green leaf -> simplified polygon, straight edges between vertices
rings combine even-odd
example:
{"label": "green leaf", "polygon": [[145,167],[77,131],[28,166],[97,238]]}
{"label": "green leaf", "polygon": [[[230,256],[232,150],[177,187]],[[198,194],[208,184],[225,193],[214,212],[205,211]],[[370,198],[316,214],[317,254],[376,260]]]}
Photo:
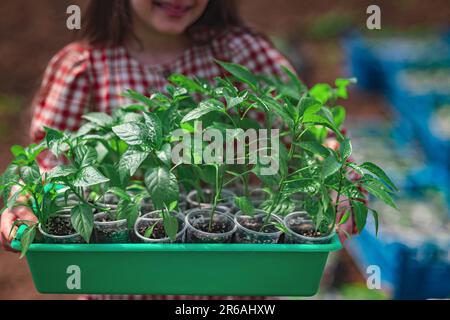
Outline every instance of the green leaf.
{"label": "green leaf", "polygon": [[81,168],[82,168],[93,165],[97,160],[97,153],[95,149],[89,146],[85,145],[78,145],[74,150],[76,164]]}
{"label": "green leaf", "polygon": [[345,224],[348,220],[350,216],[350,212],[351,214],[350,210],[347,210],[343,216],[341,218],[338,224],[341,225]]}
{"label": "green leaf", "polygon": [[277,113],[283,120],[288,126],[289,128],[293,128],[294,120],[294,115],[290,115],[285,105],[281,105],[279,102],[274,99],[270,97],[261,97],[263,98],[258,98],[258,102],[262,100],[265,104],[270,106],[269,110],[271,109]]}
{"label": "green leaf", "polygon": [[76,137],[81,137],[88,134],[89,133],[95,129],[96,129],[96,125],[93,123],[89,122],[84,124],[77,130],[76,135]]}
{"label": "green leaf", "polygon": [[311,88],[309,92],[312,97],[318,100],[323,104],[325,104],[333,95],[333,90],[330,85],[322,83],[320,83],[315,85]]}
{"label": "green leaf", "polygon": [[358,201],[351,201],[351,205],[353,209],[353,213],[355,218],[355,221],[358,232],[361,232],[364,228],[366,223],[368,211],[368,208],[362,203]]}
{"label": "green leaf", "polygon": [[156,168],[151,168],[146,172],[144,181],[148,191],[156,209],[163,209],[168,206],[174,201],[178,201],[179,197],[179,191],[177,178],[174,174],[170,172],[168,168],[164,167],[154,167]]}
{"label": "green leaf", "polygon": [[198,84],[198,83],[191,79],[181,74],[173,74],[167,79],[171,82],[178,86],[185,88],[190,92],[198,92],[202,93],[206,91]]}
{"label": "green leaf", "polygon": [[51,180],[53,179],[70,176],[75,174],[79,171],[76,168],[71,165],[61,165],[54,168],[50,171],[47,174],[47,179]]}
{"label": "green leaf", "polygon": [[147,131],[148,140],[151,147],[158,149],[160,148],[162,141],[162,125],[161,121],[157,115],[153,113],[143,113],[144,118]]}
{"label": "green leaf", "polygon": [[379,227],[379,215],[377,211],[372,209],[371,210],[374,220],[375,226],[375,230],[376,236],[378,235]]}
{"label": "green leaf", "polygon": [[157,151],[156,154],[159,159],[167,166],[170,166],[171,164],[172,159],[171,154],[171,145],[168,143],[167,143],[162,146],[161,150]]}
{"label": "green leaf", "polygon": [[344,107],[340,106],[337,106],[331,109],[333,116],[334,122],[337,128],[342,128],[340,127],[344,124],[346,115],[346,111]]}
{"label": "green leaf", "polygon": [[21,155],[26,155],[26,151],[25,150],[22,146],[18,145],[13,145],[15,146],[12,146],[10,150],[11,150],[11,152],[15,157],[19,157]]}
{"label": "green leaf", "polygon": [[127,225],[128,229],[132,230],[139,216],[140,211],[139,210],[139,205],[137,204],[132,204],[127,200],[123,200],[119,202],[117,209],[117,219],[126,219],[127,221]]}
{"label": "green leaf", "polygon": [[195,109],[191,111],[186,115],[184,117],[181,122],[187,122],[189,121],[198,119],[203,116],[211,112],[225,112],[225,107],[222,102],[219,101],[214,99],[209,99],[199,103],[199,106]]}
{"label": "green leaf", "polygon": [[383,184],[378,181],[374,179],[368,179],[370,180],[365,180],[361,183],[364,189],[365,189],[371,194],[385,203],[394,208],[397,209],[395,202],[389,193],[389,191]]}
{"label": "green leaf", "polygon": [[93,228],[94,223],[94,219],[92,209],[89,205],[84,203],[76,206],[71,210],[71,222],[74,228],[82,237],[87,243],[89,243]]}
{"label": "green leaf", "polygon": [[323,179],[325,179],[330,176],[337,172],[342,166],[342,164],[333,156],[335,155],[330,155],[324,160],[322,168],[322,175]]}
{"label": "green leaf", "polygon": [[369,162],[366,162],[359,166],[359,167],[368,171],[372,173],[382,180],[384,182],[391,188],[396,191],[398,190],[394,183],[392,181],[384,171],[378,166],[373,163]]}
{"label": "green leaf", "polygon": [[7,202],[7,206],[6,207],[11,211],[16,204],[16,202],[18,198],[22,192],[23,190],[21,189],[19,190],[18,190],[9,198]]}
{"label": "green leaf", "polygon": [[321,108],[322,107],[322,103],[318,100],[303,96],[299,101],[298,106],[299,112],[298,110],[299,117],[303,117],[306,114],[314,114],[318,112]]}
{"label": "green leaf", "polygon": [[147,128],[145,124],[138,122],[129,122],[116,126],[112,128],[113,132],[122,140],[126,142],[128,145],[137,146],[148,145],[150,138],[147,132]]}
{"label": "green leaf", "polygon": [[119,172],[127,172],[128,176],[133,176],[138,169],[148,156],[149,156],[150,152],[141,150],[137,148],[130,147],[121,157],[119,161]]}
{"label": "green leaf", "polygon": [[320,156],[325,158],[329,156],[330,154],[330,150],[321,144],[315,141],[306,141],[304,142],[300,142],[299,145],[302,149],[306,150],[314,154],[320,155]]}
{"label": "green leaf", "polygon": [[150,107],[153,105],[152,100],[147,97],[144,95],[133,90],[127,90],[127,92],[122,95],[133,100],[138,101]]}
{"label": "green leaf", "polygon": [[174,216],[170,215],[170,213],[166,213],[165,215],[164,213],[163,223],[165,232],[169,238],[173,241],[177,240],[176,239],[176,235],[178,232],[178,219]]}
{"label": "green leaf", "polygon": [[359,166],[352,162],[347,162],[346,165],[347,166],[354,170],[357,173],[361,176],[365,175],[364,174],[363,169],[359,167]]}
{"label": "green leaf", "polygon": [[64,139],[64,135],[63,132],[48,127],[44,127],[46,134],[45,138],[47,145],[50,150],[54,155],[59,156],[61,151],[60,149],[60,145],[63,139]]}
{"label": "green leaf", "polygon": [[120,188],[116,187],[111,187],[113,188],[108,189],[107,193],[112,193],[118,196],[120,199],[128,201],[131,201],[131,196],[124,190]]}
{"label": "green leaf", "polygon": [[283,72],[287,75],[290,80],[294,85],[297,91],[299,92],[303,90],[305,86],[304,85],[299,79],[295,73],[285,66],[281,65],[281,68]]}
{"label": "green leaf", "polygon": [[339,129],[324,116],[317,114],[310,114],[308,113],[303,116],[303,123],[308,123],[316,125],[321,125],[326,127],[332,130],[340,139],[344,139],[343,135],[342,134]]}
{"label": "green leaf", "polygon": [[21,242],[21,253],[20,258],[23,258],[26,254],[30,246],[33,242],[35,238],[36,232],[36,224],[31,225],[33,226],[28,226],[25,230],[22,235]]}
{"label": "green leaf", "polygon": [[151,226],[147,228],[144,234],[144,237],[148,238],[152,238],[151,237],[153,233],[154,229],[158,223],[159,222],[155,222],[155,223],[151,225]]}
{"label": "green leaf", "polygon": [[346,79],[338,78],[340,79],[336,79],[335,82],[336,88],[337,86],[336,93],[337,97],[345,99],[349,98],[348,97],[347,87],[351,84],[357,83],[355,78]]}
{"label": "green leaf", "polygon": [[223,68],[236,78],[250,86],[253,90],[257,90],[258,79],[255,75],[250,72],[250,70],[243,66],[233,63],[220,61],[216,60],[216,64],[217,63]]}
{"label": "green leaf", "polygon": [[95,168],[91,166],[87,166],[89,167],[82,168],[77,174],[75,179],[73,183],[75,187],[83,187],[83,188],[103,183],[110,181]]}
{"label": "green leaf", "polygon": [[94,123],[101,127],[110,127],[113,123],[113,118],[107,114],[106,113],[98,112],[91,112],[93,113],[88,113],[82,116],[84,119]]}
{"label": "green leaf", "polygon": [[29,185],[37,184],[42,182],[42,180],[40,172],[39,167],[36,162],[34,162],[29,166],[25,166],[20,168],[20,175],[24,182]]}
{"label": "green leaf", "polygon": [[352,152],[352,147],[350,139],[347,138],[343,140],[340,145],[340,155],[342,159],[343,163],[344,162],[351,156]]}
{"label": "green leaf", "polygon": [[320,188],[320,183],[314,179],[310,178],[298,178],[300,179],[295,179],[289,180],[285,182],[285,190],[286,194],[302,193],[315,194]]}
{"label": "green leaf", "polygon": [[250,200],[246,197],[244,196],[242,197],[236,197],[234,201],[235,201],[236,206],[246,215],[253,216],[254,214],[254,207]]}

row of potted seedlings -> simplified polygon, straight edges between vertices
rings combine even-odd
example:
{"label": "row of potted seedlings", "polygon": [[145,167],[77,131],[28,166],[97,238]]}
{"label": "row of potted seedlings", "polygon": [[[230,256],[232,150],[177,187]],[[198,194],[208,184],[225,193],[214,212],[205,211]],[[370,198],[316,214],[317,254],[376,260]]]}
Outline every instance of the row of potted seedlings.
{"label": "row of potted seedlings", "polygon": [[[229,75],[209,83],[200,79],[190,79],[181,75],[172,75],[165,93],[155,92],[149,97],[130,90],[124,95],[131,103],[113,111],[112,115],[96,112],[84,115],[85,123],[77,132],[71,133],[45,127],[46,137],[40,144],[26,147],[13,146],[11,150],[15,157],[1,177],[0,191],[4,199],[4,210],[23,205],[33,212],[38,222],[16,220],[14,228],[23,223],[27,228],[21,238],[23,255],[34,241],[65,243],[96,242],[101,243],[143,242],[150,243],[182,242],[193,243],[328,243],[341,225],[353,218],[359,231],[364,228],[368,213],[372,214],[377,227],[378,213],[366,204],[367,193],[395,207],[392,196],[397,188],[381,168],[370,162],[356,164],[351,160],[352,148],[351,141],[341,133],[346,110],[338,104],[339,99],[347,97],[347,86],[353,82],[345,79],[337,79],[334,87],[321,83],[309,89],[289,70],[285,70],[287,81],[253,74],[242,66],[230,63],[218,62]],[[181,138],[174,133],[181,129],[188,134],[202,134],[207,128],[223,134],[231,131],[238,140],[240,130],[259,129],[263,127],[271,131],[278,127],[279,149],[268,156],[277,161],[279,170],[270,175],[262,174],[265,165],[262,161],[252,162],[248,143],[243,138],[246,150],[239,160],[227,165],[221,161],[209,163],[172,160],[172,148]],[[42,172],[38,165],[38,158],[52,154],[60,164],[48,172]],[[257,152],[267,149],[275,150],[275,144],[271,141],[258,147]],[[264,116],[266,122],[262,125],[252,119],[255,112]],[[182,153],[195,159],[199,155],[195,147]]]}
{"label": "row of potted seedlings", "polygon": [[[237,210],[232,199],[237,196],[231,191],[224,189],[223,196],[224,201],[218,206],[211,221],[211,204],[198,202],[195,198],[196,192],[191,192],[187,197],[186,206],[187,210],[183,212],[174,210],[169,213],[178,220],[176,232],[171,238],[165,231],[163,214],[162,210],[154,210],[152,203],[148,198],[142,201],[139,208],[139,215],[132,230],[129,230],[127,219],[117,219],[117,206],[120,199],[112,194],[107,194],[97,203],[105,206],[108,210],[95,212],[93,233],[88,242],[95,243],[125,243],[129,242],[144,243],[180,243],[184,242],[195,243],[275,243],[284,242],[280,238],[285,230],[288,236],[284,239],[288,243],[327,243],[335,233],[331,233],[325,237],[308,236],[307,232],[314,230],[314,224],[306,212],[302,211],[291,213],[283,219],[275,214],[271,215],[269,223],[265,223],[267,213],[263,210],[257,208],[251,216],[240,211],[235,214],[231,213]],[[84,239],[74,228],[71,222],[71,210],[77,201],[67,201],[61,200],[62,209],[53,216],[49,218],[46,225],[38,224],[38,229],[45,243],[85,243]]]}

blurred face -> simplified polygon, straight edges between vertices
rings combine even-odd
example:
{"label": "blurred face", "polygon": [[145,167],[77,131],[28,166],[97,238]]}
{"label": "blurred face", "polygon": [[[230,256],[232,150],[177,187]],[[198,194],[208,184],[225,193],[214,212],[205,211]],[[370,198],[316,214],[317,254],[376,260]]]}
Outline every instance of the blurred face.
{"label": "blurred face", "polygon": [[135,16],[144,24],[148,27],[153,29],[158,32],[175,35],[181,34],[201,16],[205,10],[209,1],[210,0],[130,0],[131,6]]}

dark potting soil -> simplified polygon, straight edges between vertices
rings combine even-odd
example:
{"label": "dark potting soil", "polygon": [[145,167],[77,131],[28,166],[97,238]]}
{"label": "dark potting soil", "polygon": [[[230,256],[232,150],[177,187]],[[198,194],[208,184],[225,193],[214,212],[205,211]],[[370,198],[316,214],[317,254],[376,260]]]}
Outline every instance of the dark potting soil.
{"label": "dark potting soil", "polygon": [[[162,239],[167,237],[166,233],[164,228],[163,221],[159,221],[153,229],[153,231],[150,237],[150,239]],[[138,233],[143,236],[144,236],[147,229],[151,227],[154,224],[141,224],[138,228]],[[183,226],[180,222],[178,228],[178,232],[180,231]]]}
{"label": "dark potting soil", "polygon": [[101,218],[96,218],[95,221],[100,222],[109,222],[116,221],[115,217],[108,214],[103,215]]}
{"label": "dark potting soil", "polygon": [[72,225],[69,217],[66,217],[56,216],[49,219],[45,227],[45,231],[51,235],[62,236],[69,235],[77,233],[76,232]]}
{"label": "dark potting soil", "polygon": [[194,227],[203,232],[219,234],[228,232],[232,230],[232,229],[231,225],[224,222],[213,222],[211,226],[211,230],[209,227],[209,222],[199,222],[194,225]]}
{"label": "dark potting soil", "polygon": [[292,231],[294,231],[296,233],[306,237],[319,238],[327,235],[325,234],[324,234],[319,231],[315,230],[314,226],[311,224],[300,224],[302,225],[298,225],[292,226],[290,227]]}

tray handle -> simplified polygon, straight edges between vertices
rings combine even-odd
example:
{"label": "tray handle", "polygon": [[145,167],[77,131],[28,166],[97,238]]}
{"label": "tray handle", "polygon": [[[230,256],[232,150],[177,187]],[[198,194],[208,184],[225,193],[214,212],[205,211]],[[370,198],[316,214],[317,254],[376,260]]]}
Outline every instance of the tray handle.
{"label": "tray handle", "polygon": [[21,244],[21,240],[24,232],[27,228],[27,226],[25,225],[20,225],[17,230],[16,234],[11,242],[11,248],[15,249],[13,250],[21,251],[22,247]]}

